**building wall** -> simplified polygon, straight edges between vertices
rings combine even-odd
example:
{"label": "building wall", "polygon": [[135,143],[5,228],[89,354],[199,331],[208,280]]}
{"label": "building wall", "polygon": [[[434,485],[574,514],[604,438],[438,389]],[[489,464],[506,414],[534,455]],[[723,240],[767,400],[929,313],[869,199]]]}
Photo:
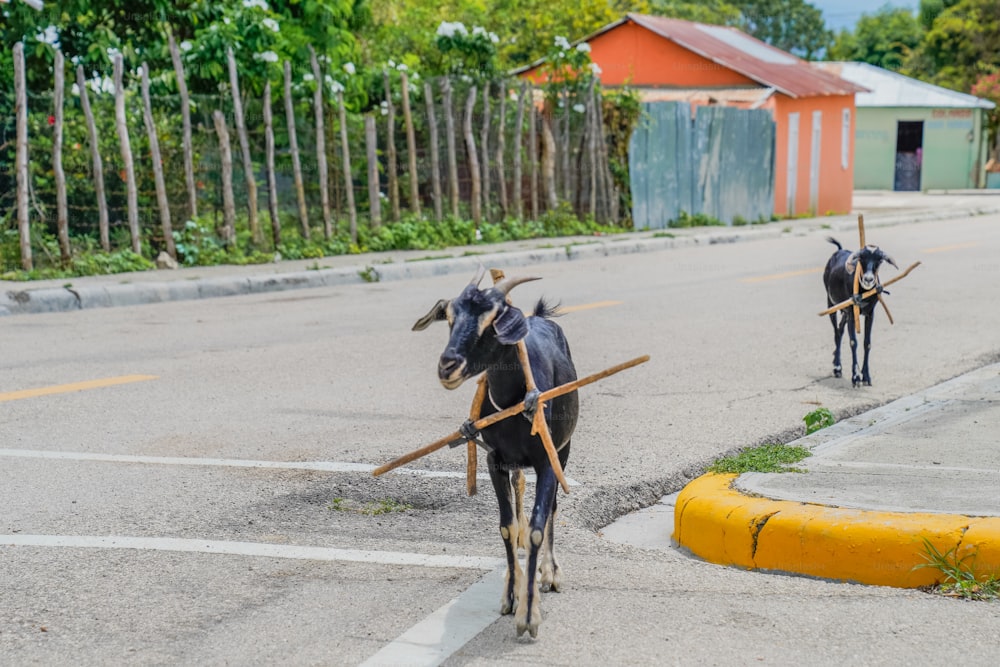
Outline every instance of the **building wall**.
{"label": "building wall", "polygon": [[621,85],[675,87],[697,87],[701,88],[745,86],[760,87],[758,83],[730,69],[723,67],[631,22],[627,22],[590,40],[591,59],[602,68],[601,81],[604,86],[617,86]]}
{"label": "building wall", "polygon": [[[853,95],[814,97],[795,99],[776,93],[769,106],[773,109],[776,125],[775,176],[775,214],[792,216],[804,214],[823,215],[831,213],[848,213],[852,208],[852,194],[854,186],[854,141],[856,117]],[[789,146],[790,116],[797,112],[799,117],[797,167],[794,171],[795,193],[793,205],[789,206]],[[811,195],[814,112],[820,112],[819,156],[817,177],[818,195],[814,203]],[[845,111],[849,114],[845,136]]]}
{"label": "building wall", "polygon": [[858,109],[858,122],[855,137],[857,156],[855,180],[857,189],[894,189],[897,121],[924,121],[923,152],[921,170],[921,189],[957,189],[978,187],[982,181],[983,130],[982,109],[931,108],[884,108],[867,107]]}

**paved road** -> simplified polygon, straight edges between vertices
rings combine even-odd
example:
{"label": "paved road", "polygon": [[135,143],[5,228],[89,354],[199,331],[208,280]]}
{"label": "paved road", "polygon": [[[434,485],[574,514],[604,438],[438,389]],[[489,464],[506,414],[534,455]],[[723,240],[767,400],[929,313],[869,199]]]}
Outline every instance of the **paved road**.
{"label": "paved road", "polygon": [[[1000,606],[967,604],[921,593],[750,573],[699,563],[680,554],[620,545],[600,538],[601,526],[680,487],[714,457],[738,447],[798,436],[803,414],[822,404],[842,418],[999,359],[1000,216],[885,227],[868,233],[902,265],[925,262],[888,297],[897,323],[876,322],[871,388],[852,390],[848,381],[832,379],[830,322],[814,315],[825,305],[819,272],[831,250],[820,229],[775,239],[532,267],[546,279],[516,289],[514,302],[526,307],[542,294],[579,308],[560,319],[582,374],[647,352],[652,362],[588,389],[567,475],[580,484],[563,499],[556,541],[567,590],[545,597],[538,641],[515,640],[511,619],[494,616],[500,592],[492,570],[502,553],[491,494],[464,497],[460,452],[440,452],[409,467],[413,472],[372,479],[365,470],[453,430],[467,409],[473,387],[447,393],[434,378],[445,330],[410,333],[409,328],[438,298],[454,296],[464,283],[454,276],[200,301],[2,318],[0,327],[0,534],[19,546],[0,546],[0,662],[15,664],[357,664],[378,654],[381,663],[419,662],[423,643],[446,646],[445,664],[897,664],[961,659],[965,664],[993,664],[1000,639]],[[61,393],[53,386],[122,377],[130,381]],[[373,515],[364,509],[412,508]]]}

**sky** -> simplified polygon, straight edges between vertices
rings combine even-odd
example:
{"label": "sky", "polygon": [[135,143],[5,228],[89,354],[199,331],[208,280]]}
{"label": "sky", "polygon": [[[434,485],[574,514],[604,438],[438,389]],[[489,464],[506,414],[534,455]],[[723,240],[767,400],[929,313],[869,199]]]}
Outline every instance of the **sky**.
{"label": "sky", "polygon": [[810,0],[813,5],[822,10],[827,26],[835,32],[839,32],[843,28],[851,29],[863,13],[873,13],[884,4],[889,4],[896,7],[907,7],[914,10],[919,6],[919,0],[889,0],[885,2],[881,0]]}

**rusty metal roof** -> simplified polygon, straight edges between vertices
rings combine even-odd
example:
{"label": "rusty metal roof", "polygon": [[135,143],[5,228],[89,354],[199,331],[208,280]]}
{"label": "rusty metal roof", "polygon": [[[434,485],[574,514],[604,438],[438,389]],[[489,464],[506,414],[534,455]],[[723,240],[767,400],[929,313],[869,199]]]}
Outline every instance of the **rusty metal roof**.
{"label": "rusty metal roof", "polygon": [[681,20],[633,13],[628,13],[625,19],[609,25],[582,41],[587,40],[630,21],[703,57],[793,98],[814,96],[847,95],[869,91],[864,87],[845,80],[834,74],[811,66],[808,62],[731,27],[704,24]]}

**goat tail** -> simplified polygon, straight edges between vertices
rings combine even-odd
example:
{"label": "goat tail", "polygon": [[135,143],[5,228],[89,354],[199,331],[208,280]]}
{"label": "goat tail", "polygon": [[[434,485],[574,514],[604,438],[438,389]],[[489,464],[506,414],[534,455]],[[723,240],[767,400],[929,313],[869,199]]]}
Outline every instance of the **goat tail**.
{"label": "goat tail", "polygon": [[838,250],[843,250],[842,246],[839,241],[838,241],[834,238],[832,236],[828,237],[827,236],[827,241],[837,246]]}
{"label": "goat tail", "polygon": [[540,298],[535,307],[533,312],[533,316],[549,319],[559,316],[559,310],[560,304],[558,303],[554,305],[549,304],[544,298]]}

